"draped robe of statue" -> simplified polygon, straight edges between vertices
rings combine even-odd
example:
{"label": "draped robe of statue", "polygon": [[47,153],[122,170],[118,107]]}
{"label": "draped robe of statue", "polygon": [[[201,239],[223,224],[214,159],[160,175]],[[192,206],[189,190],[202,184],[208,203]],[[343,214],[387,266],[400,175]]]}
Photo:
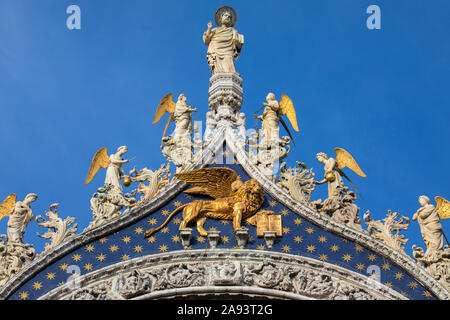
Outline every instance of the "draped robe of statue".
{"label": "draped robe of statue", "polygon": [[236,73],[234,62],[238,57],[243,44],[243,36],[238,34],[236,29],[222,25],[210,31],[211,32],[208,36],[208,31],[205,32],[203,38],[204,43],[209,46],[207,54],[208,63],[211,69],[212,74],[225,73]]}
{"label": "draped robe of statue", "polygon": [[14,206],[13,210],[10,215],[7,226],[8,243],[15,243],[24,244],[24,234],[29,222],[33,220],[34,216],[28,204],[18,201]]}
{"label": "draped robe of statue", "polygon": [[440,220],[438,213],[435,207],[431,204],[427,204],[418,210],[414,216],[417,217],[420,227],[422,236],[428,251],[435,251],[442,250],[444,243],[442,226]]}
{"label": "draped robe of statue", "polygon": [[279,106],[278,101],[274,100],[268,102],[269,106],[266,106],[262,118],[262,135],[266,142],[269,147],[273,143],[277,143],[279,139],[279,116],[278,112],[279,110]]}
{"label": "draped robe of statue", "polygon": [[330,199],[333,197],[339,197],[341,193],[341,189],[344,187],[344,183],[341,175],[340,174],[337,170],[337,164],[335,159],[333,158],[329,158],[326,162],[325,167],[324,165],[325,175],[324,174],[325,178],[327,174],[331,172],[334,176],[334,180],[332,181],[328,181],[328,198]]}
{"label": "draped robe of statue", "polygon": [[181,138],[186,138],[190,139],[192,132],[192,120],[191,113],[193,109],[188,106],[184,97],[183,99],[179,99],[176,105],[174,113],[175,123],[175,127],[174,138],[175,140]]}
{"label": "draped robe of statue", "polygon": [[123,193],[123,190],[121,186],[121,176],[124,175],[123,169],[122,167],[125,162],[126,164],[126,160],[123,160],[119,154],[114,154],[110,155],[110,162],[106,171],[105,181],[105,185],[109,184],[111,188],[110,192],[114,192]]}

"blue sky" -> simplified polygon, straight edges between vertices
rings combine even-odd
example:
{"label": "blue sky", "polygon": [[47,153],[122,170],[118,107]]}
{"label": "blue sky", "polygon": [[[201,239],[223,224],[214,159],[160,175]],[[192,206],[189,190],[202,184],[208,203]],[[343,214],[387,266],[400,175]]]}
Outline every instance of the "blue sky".
{"label": "blue sky", "polygon": [[[365,179],[346,169],[364,197],[356,202],[361,207],[360,216],[369,208],[376,219],[382,219],[390,209],[410,218],[419,207],[417,200],[420,195],[450,197],[448,185],[450,178],[449,164],[450,44],[450,4],[447,0],[421,1],[332,0],[272,1],[198,1],[38,0],[1,0],[0,5],[0,118],[1,173],[0,202],[14,191],[21,200],[32,191],[40,196],[32,206],[35,215],[43,215],[52,203],[60,203],[59,215],[77,217],[80,232],[92,219],[89,201],[96,189],[103,184],[104,172],[98,174],[89,186],[83,185],[92,157],[99,148],[105,146],[111,152],[123,144],[129,147],[128,157],[138,157],[124,169],[128,172],[133,166],[157,169],[164,160],[159,150],[164,121],[157,125],[151,125],[159,100],[167,93],[185,93],[190,105],[199,109],[196,120],[203,119],[207,109],[209,70],[206,61],[206,49],[201,38],[216,9],[224,4],[234,7],[238,15],[236,27],[245,37],[245,44],[236,67],[244,78],[244,104],[241,110],[247,114],[247,128],[255,127],[254,114],[269,91],[290,96],[296,107],[300,130],[295,136],[297,147],[292,150],[287,162],[292,165],[298,160],[304,162],[321,177],[324,168],[315,159],[315,153],[324,152],[332,156],[334,147],[341,147],[351,152],[367,175]],[[373,4],[379,5],[382,13],[382,30],[368,30],[366,8]],[[82,30],[68,30],[66,8],[73,3],[81,7]],[[39,253],[45,242],[35,235],[47,231],[32,221],[25,235],[26,242],[34,244]],[[423,247],[418,222],[411,222],[406,249],[409,254],[413,243]],[[324,198],[326,190],[325,185],[313,195],[313,199]],[[6,233],[6,218],[0,222],[1,233]],[[444,229],[449,234],[449,221],[443,221]]]}

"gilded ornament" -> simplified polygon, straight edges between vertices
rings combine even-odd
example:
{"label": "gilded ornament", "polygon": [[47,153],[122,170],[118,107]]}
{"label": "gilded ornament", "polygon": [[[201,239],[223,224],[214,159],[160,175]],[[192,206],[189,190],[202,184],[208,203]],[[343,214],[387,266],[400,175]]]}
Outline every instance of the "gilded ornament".
{"label": "gilded ornament", "polygon": [[335,175],[331,172],[327,172],[325,176],[326,180],[329,182],[333,182],[335,179]]}
{"label": "gilded ornament", "polygon": [[273,212],[268,211],[266,215],[266,213],[262,211],[261,211],[256,215],[257,233],[257,237],[264,237],[264,232],[267,231],[274,231],[276,235],[276,237],[282,237],[282,219],[281,215],[274,215]]}
{"label": "gilded ornament", "polygon": [[292,100],[286,95],[282,93],[280,104],[276,99],[274,93],[269,93],[266,98],[267,103],[263,102],[263,106],[265,107],[263,115],[254,117],[262,121],[262,125],[261,129],[262,133],[262,142],[268,146],[278,143],[280,139],[279,134],[279,121],[288,133],[292,141],[294,141],[291,132],[281,116],[286,115],[292,126],[295,131],[299,132],[296,113]]}
{"label": "gilded ornament", "polygon": [[234,63],[237,60],[242,48],[244,44],[244,35],[239,34],[237,30],[233,28],[237,20],[237,16],[233,8],[226,6],[218,9],[215,15],[215,21],[218,27],[213,29],[212,21],[207,24],[207,29],[203,35],[203,41],[206,46],[208,46],[207,59],[212,75],[227,73],[237,74]]}
{"label": "gilded ornament", "polygon": [[336,159],[330,158],[324,153],[318,153],[317,156],[318,161],[324,164],[325,175],[325,179],[319,182],[316,182],[316,184],[323,184],[327,182],[329,183],[329,199],[341,196],[343,191],[344,185],[342,177],[346,178],[354,188],[359,195],[361,196],[358,190],[353,183],[348,177],[342,170],[347,167],[362,177],[366,177],[366,176],[350,153],[345,150],[341,148],[335,148]]}

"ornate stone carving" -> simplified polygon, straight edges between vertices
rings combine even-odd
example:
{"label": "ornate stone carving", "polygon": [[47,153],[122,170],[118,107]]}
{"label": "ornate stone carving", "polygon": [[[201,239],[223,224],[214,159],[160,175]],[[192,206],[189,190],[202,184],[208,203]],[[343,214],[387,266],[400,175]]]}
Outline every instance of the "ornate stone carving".
{"label": "ornate stone carving", "polygon": [[289,145],[290,141],[290,137],[283,137],[283,139],[279,140],[279,144],[268,145],[264,143],[258,143],[258,132],[252,132],[249,138],[247,143],[249,151],[248,152],[248,157],[255,166],[268,178],[273,181],[275,180],[275,174],[279,167],[280,161],[286,157],[290,151],[290,147]]}
{"label": "ornate stone carving", "polygon": [[217,230],[210,230],[212,231],[208,231],[207,236],[209,244],[210,249],[216,249],[218,244],[220,240],[220,236],[221,232]]}
{"label": "ornate stone carving", "polygon": [[156,280],[153,289],[155,291],[173,288],[193,287],[205,285],[206,281],[205,276],[205,267],[203,264],[199,263],[192,264],[188,263],[182,263],[178,264],[172,265],[167,268],[165,267],[149,271],[149,274],[156,278]]}
{"label": "ornate stone carving", "polygon": [[65,241],[76,233],[78,229],[78,223],[73,224],[77,219],[70,217],[66,217],[64,220],[58,216],[58,205],[60,205],[56,203],[51,205],[49,209],[45,214],[48,218],[48,221],[40,215],[36,217],[36,221],[39,226],[46,228],[49,230],[41,236],[38,232],[37,234],[38,236],[45,239],[49,239],[51,242],[45,244],[45,250],[42,254],[46,252],[52,248],[57,246]]}
{"label": "ornate stone carving", "polygon": [[430,199],[425,196],[420,196],[419,201],[421,208],[413,215],[413,220],[418,222],[420,226],[422,237],[427,248],[426,252],[421,248],[413,245],[413,256],[419,263],[423,264],[426,269],[430,274],[434,278],[450,291],[450,248],[448,245],[444,246],[444,235],[440,221],[439,213],[435,206],[430,203]]}
{"label": "ornate stone carving", "polygon": [[336,300],[380,300],[369,293],[365,290],[360,288],[356,288],[353,286],[347,284],[341,283],[339,285],[338,283],[335,293],[330,296],[331,299]]}
{"label": "ornate stone carving", "polygon": [[194,154],[194,145],[192,141],[192,112],[196,112],[198,110],[186,104],[187,100],[183,93],[180,95],[176,104],[171,101],[173,95],[169,94],[162,100],[158,108],[154,123],[158,122],[164,113],[168,111],[171,115],[166,126],[166,130],[170,121],[175,121],[175,129],[173,134],[168,136],[164,136],[166,132],[164,130],[161,148],[163,154],[169,162],[175,163],[176,171],[180,172],[184,170],[188,167],[193,164]]}
{"label": "ornate stone carving", "polygon": [[177,143],[169,137],[163,137],[163,143],[164,147],[162,149],[162,153],[167,159],[167,161],[172,162],[176,167],[176,172],[180,172],[184,171],[188,168],[193,164],[193,144],[191,140],[186,140],[182,142],[180,141]]}
{"label": "ornate stone carving", "polygon": [[136,205],[136,200],[132,194],[126,194],[124,197],[121,193],[115,192],[117,190],[110,185],[106,185],[98,189],[91,199],[91,208],[93,216],[93,220],[85,231],[92,228],[96,227],[108,221],[117,217],[122,214],[121,210],[125,207],[126,209],[123,213],[129,212],[127,211]]}
{"label": "ornate stone carving", "polygon": [[32,244],[24,244],[24,234],[28,225],[34,218],[30,205],[37,199],[37,194],[28,194],[23,201],[14,202],[16,198],[14,194],[14,200],[10,202],[8,208],[3,207],[0,209],[6,209],[6,212],[2,212],[2,214],[9,217],[7,225],[7,235],[0,235],[0,286],[4,285],[8,280],[21,270],[24,266],[35,258],[36,252]]}
{"label": "ornate stone carving", "polygon": [[[248,143],[249,150],[248,155],[252,161],[266,177],[274,180],[274,176],[279,168],[280,161],[286,157],[290,150],[289,144],[292,139],[292,135],[282,117],[283,115],[287,115],[295,131],[299,131],[294,107],[292,101],[286,95],[282,95],[282,99],[279,104],[273,93],[269,93],[266,98],[267,103],[262,102],[265,107],[263,115],[257,116],[256,114],[254,117],[262,121],[261,134],[251,134]],[[279,123],[281,122],[291,137],[280,137]]]}
{"label": "ornate stone carving", "polygon": [[206,126],[204,136],[204,142],[207,143],[212,140],[214,129],[216,128],[217,124],[217,123],[214,112],[212,111],[210,111],[206,113]]}
{"label": "ornate stone carving", "polygon": [[236,229],[235,233],[237,242],[239,248],[243,249],[246,246],[249,239],[249,235],[248,230],[247,228],[239,228],[241,229]]}
{"label": "ornate stone carving", "polygon": [[[245,151],[240,148],[236,142],[234,130],[226,130],[222,127],[215,132],[212,141],[196,161],[195,168],[199,168],[212,161],[214,153],[226,142],[228,147],[248,174],[259,182],[273,199],[284,204],[287,208],[300,217],[309,220],[316,225],[339,235],[351,241],[362,244],[370,250],[387,257],[388,261],[395,264],[406,271],[418,282],[424,285],[430,293],[440,299],[450,299],[450,294],[440,283],[433,279],[425,269],[417,265],[411,258],[400,252],[368,235],[334,221],[296,201],[278,186],[274,184],[257,169],[250,162]],[[6,299],[50,263],[54,263],[69,252],[89,243],[93,240],[106,236],[146,217],[166,203],[168,198],[172,198],[187,187],[181,181],[176,181],[167,188],[166,193],[156,195],[154,200],[142,206],[133,209],[132,214],[127,216],[121,215],[116,219],[80,235],[56,248],[51,256],[35,259],[28,267],[21,270],[8,284],[0,289],[0,298]],[[213,255],[218,263],[231,255],[231,260],[238,260],[246,262],[256,260],[266,256],[273,257],[278,263],[287,264],[293,263],[304,266],[319,267],[316,261],[305,262],[307,258],[272,252],[265,252],[250,250],[217,250],[190,250],[145,257],[140,260],[131,260],[125,265],[134,268],[148,268],[183,261],[197,261],[201,259],[208,267],[213,258],[208,255]],[[349,281],[355,286],[362,286],[369,292],[374,292],[383,299],[405,299],[400,294],[384,286],[376,287],[366,284],[368,278],[337,266],[320,263],[320,268],[341,281]],[[93,283],[109,277],[113,274],[118,274],[123,271],[124,265],[120,263],[81,276],[86,283]],[[58,299],[62,297],[64,286],[55,289],[40,297],[44,299]],[[297,294],[288,295],[286,292],[264,291],[267,296],[287,297],[298,300]],[[153,298],[174,296],[173,291],[158,291],[142,298]],[[197,288],[197,292],[211,292],[209,288]],[[251,287],[246,287],[246,292],[261,293],[262,291],[250,291]],[[233,292],[242,292],[243,288],[238,286]],[[231,288],[225,287],[223,293],[230,292]],[[185,287],[185,291],[190,292],[191,288]],[[220,286],[213,289],[219,291]]]}
{"label": "ornate stone carving", "polygon": [[243,146],[245,146],[246,141],[247,137],[246,124],[246,117],[245,113],[240,113],[236,124],[236,135]]}
{"label": "ornate stone carving", "polygon": [[317,160],[323,164],[325,173],[323,181],[315,181],[314,183],[319,185],[328,183],[328,197],[324,202],[320,199],[311,203],[310,207],[340,223],[344,224],[359,231],[363,231],[361,225],[361,220],[358,215],[360,208],[353,203],[356,199],[356,194],[344,185],[343,176],[353,185],[357,193],[360,193],[342,170],[346,166],[362,177],[366,176],[354,159],[348,152],[340,148],[335,148],[336,155],[336,159],[329,157],[324,153],[317,153]]}
{"label": "ornate stone carving", "polygon": [[295,109],[291,99],[287,96],[283,94],[280,103],[275,99],[275,95],[273,93],[269,93],[266,98],[267,103],[263,102],[263,106],[265,107],[263,115],[259,116],[255,115],[255,118],[262,121],[261,134],[261,144],[269,147],[273,145],[278,145],[282,142],[280,139],[279,124],[281,121],[292,140],[292,135],[282,117],[283,115],[287,115],[295,131],[299,132]]}
{"label": "ornate stone carving", "polygon": [[[128,173],[129,174],[131,181],[140,183],[137,190],[138,193],[143,195],[137,205],[139,205],[148,201],[154,197],[158,192],[162,192],[169,185],[171,178],[171,174],[169,168],[171,164],[163,165],[157,171],[153,171],[146,168],[139,171],[136,170],[136,167]],[[148,185],[143,184],[148,180]]]}
{"label": "ornate stone carving", "polygon": [[266,230],[262,233],[264,234],[264,239],[267,247],[270,249],[272,248],[276,240],[277,236],[277,231],[270,231]]}
{"label": "ornate stone carving", "polygon": [[419,264],[423,264],[426,270],[434,279],[438,281],[450,292],[450,247],[446,246],[440,251],[436,252],[435,256],[431,260],[429,255],[428,257],[423,249],[414,245],[413,246],[413,257],[417,260]]}
{"label": "ornate stone carving", "polygon": [[296,292],[303,295],[312,297],[318,299],[329,299],[331,295],[335,292],[335,283],[329,275],[319,273],[314,271],[297,269],[298,270],[292,270],[290,274],[296,274],[293,280],[293,284]]}
{"label": "ornate stone carving", "polygon": [[179,207],[169,215],[165,222],[158,227],[148,230],[145,234],[146,237],[150,237],[154,233],[162,229],[176,213],[183,211],[183,220],[180,225],[179,230],[184,229],[191,223],[196,223],[198,232],[205,237],[208,233],[203,226],[208,218],[233,221],[233,227],[235,231],[241,228],[242,219],[255,226],[255,222],[252,219],[258,212],[264,201],[264,193],[260,185],[254,180],[242,182],[234,170],[227,168],[204,168],[175,174],[177,178],[195,186],[185,191],[188,194],[209,196],[216,200],[196,200]]}
{"label": "ornate stone carving", "polygon": [[361,220],[358,215],[360,209],[357,205],[352,202],[356,200],[356,194],[352,191],[351,191],[346,187],[339,187],[335,190],[342,190],[338,192],[342,195],[340,197],[336,196],[334,197],[328,198],[324,201],[319,199],[311,203],[311,207],[322,214],[331,217],[333,220],[346,225],[359,231],[363,231],[361,224]]}
{"label": "ornate stone carving", "polygon": [[382,221],[378,220],[374,221],[370,215],[369,209],[364,215],[364,220],[367,226],[368,226],[367,230],[371,236],[379,240],[400,251],[404,252],[404,248],[403,245],[407,244],[408,239],[405,239],[405,235],[399,235],[400,231],[408,229],[410,221],[408,217],[402,217],[397,220],[399,213],[388,210],[388,214]]}
{"label": "ornate stone carving", "polygon": [[186,229],[182,229],[179,231],[181,240],[183,247],[185,250],[189,249],[190,243],[191,243],[192,235],[193,231],[192,228],[184,228]]}
{"label": "ornate stone carving", "polygon": [[127,299],[129,299],[135,296],[144,294],[151,291],[152,287],[152,281],[148,273],[137,270],[134,270],[127,275],[123,274],[118,277],[117,282],[117,291],[119,295]]}
{"label": "ornate stone carving", "polygon": [[8,243],[6,235],[0,235],[0,286],[2,286],[12,277],[17,273],[25,266],[27,262],[31,261],[36,257],[36,252],[32,244],[14,243]]}
{"label": "ornate stone carving", "polygon": [[297,161],[298,168],[287,168],[287,164],[284,162],[280,167],[280,172],[277,183],[279,186],[285,190],[295,199],[308,206],[311,198],[311,193],[315,190],[316,186],[315,182],[315,173],[313,173],[312,169],[307,169],[305,164]]}
{"label": "ornate stone carving", "polygon": [[90,287],[84,288],[79,289],[70,295],[69,299],[72,300],[114,300],[114,296],[111,291],[111,281],[105,281]]}

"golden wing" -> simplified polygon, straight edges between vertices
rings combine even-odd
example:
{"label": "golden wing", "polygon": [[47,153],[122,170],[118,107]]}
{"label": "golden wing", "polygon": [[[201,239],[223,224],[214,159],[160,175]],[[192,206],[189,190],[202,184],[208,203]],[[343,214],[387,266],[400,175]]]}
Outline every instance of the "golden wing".
{"label": "golden wing", "polygon": [[293,103],[290,98],[286,95],[282,94],[281,96],[280,107],[281,115],[286,115],[288,118],[292,126],[296,132],[299,132],[296,113]]}
{"label": "golden wing", "polygon": [[168,94],[162,98],[158,107],[152,124],[155,124],[159,122],[162,117],[166,112],[172,114],[174,113],[176,104],[173,101],[173,94],[170,93]]}
{"label": "golden wing", "polygon": [[181,180],[196,187],[185,191],[185,193],[194,194],[207,195],[215,199],[217,199],[231,196],[233,194],[232,187],[232,183],[239,179],[236,173],[233,169],[219,167],[219,168],[213,167],[215,168],[207,168],[178,173],[174,175]]}
{"label": "golden wing", "polygon": [[17,196],[13,193],[14,194],[10,194],[3,202],[0,206],[0,220],[2,220],[5,216],[9,216],[13,208],[16,201]]}
{"label": "golden wing", "polygon": [[350,153],[345,150],[341,148],[335,148],[336,158],[336,159],[339,169],[343,169],[343,168],[347,167],[352,170],[357,174],[362,177],[366,177],[366,175],[360,168],[356,161],[351,155]]}
{"label": "golden wing", "polygon": [[85,183],[85,185],[89,184],[92,180],[100,168],[107,168],[110,160],[107,152],[107,148],[100,148],[102,149],[98,150],[94,156],[92,161],[90,167]]}
{"label": "golden wing", "polygon": [[434,198],[437,204],[436,210],[437,209],[440,219],[446,219],[450,218],[450,201],[447,200],[441,197],[438,196]]}

